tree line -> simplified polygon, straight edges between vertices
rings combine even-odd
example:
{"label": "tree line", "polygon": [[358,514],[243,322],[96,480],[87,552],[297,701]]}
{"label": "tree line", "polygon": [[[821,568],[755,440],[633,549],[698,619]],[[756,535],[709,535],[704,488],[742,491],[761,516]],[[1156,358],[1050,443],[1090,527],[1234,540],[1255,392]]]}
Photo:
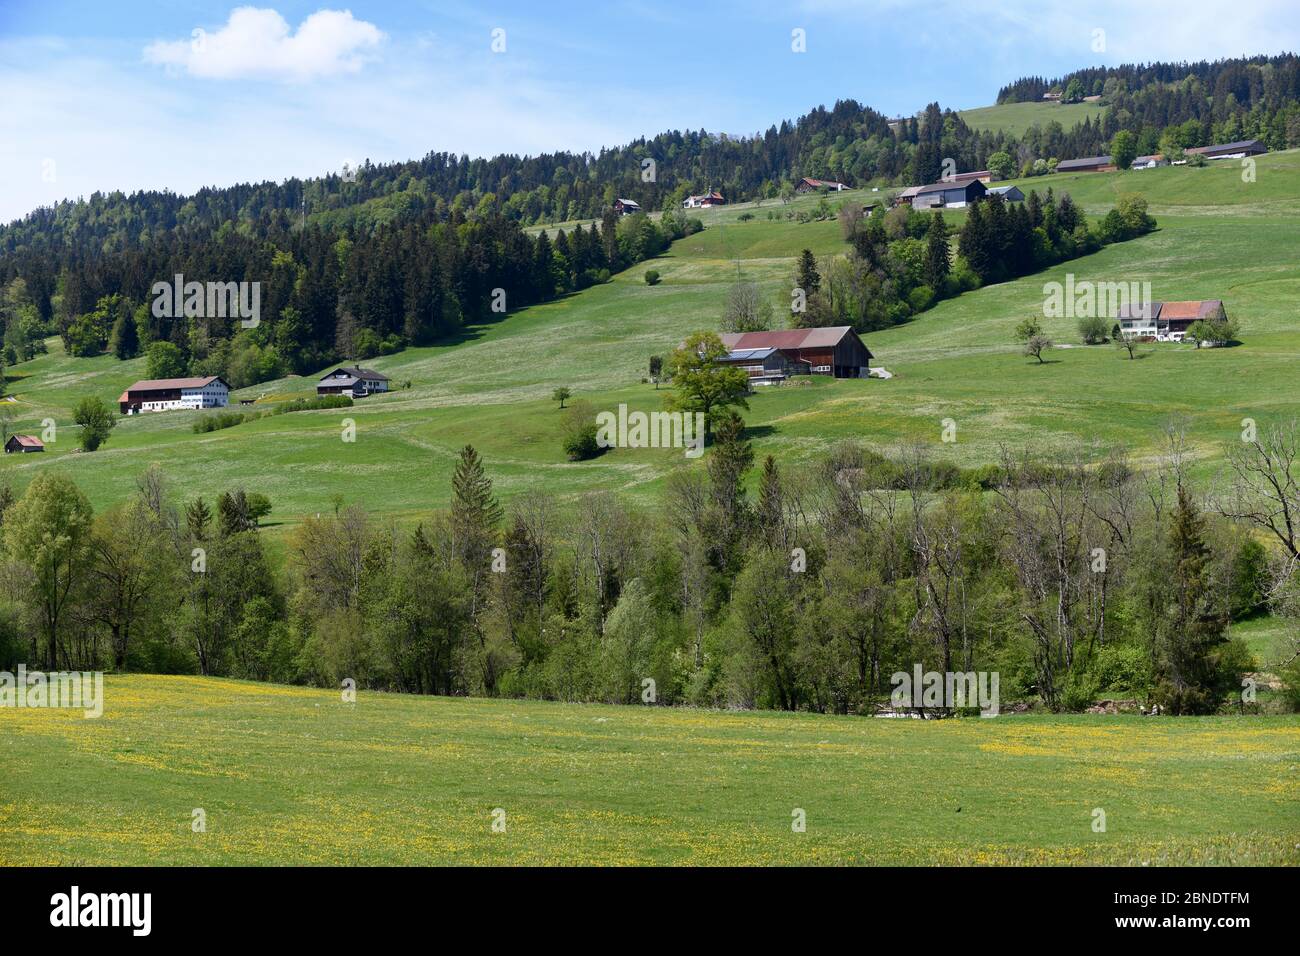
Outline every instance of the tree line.
{"label": "tree line", "polygon": [[[1241,705],[1242,679],[1259,665],[1227,626],[1269,608],[1295,615],[1297,532],[1276,516],[1300,504],[1293,471],[1300,432],[1292,423],[1228,450],[1230,481],[1221,488],[1199,488],[1189,479],[1187,439],[1174,427],[1157,465],[1140,474],[1119,454],[1085,447],[1045,458],[1004,452],[1000,462],[969,471],[936,459],[917,444],[883,455],[859,444],[843,443],[807,466],[781,467],[769,456],[759,464],[738,416],[723,413],[706,459],[672,474],[660,507],[640,509],[601,491],[569,503],[532,491],[503,506],[475,449],[462,449],[452,481],[450,506],[405,527],[343,502],[289,531],[284,561],[271,558],[255,519],[270,505],[235,489],[210,503],[180,500],[156,465],[142,474],[132,497],[96,516],[70,476],[40,470],[20,497],[0,489],[0,664],[194,673],[332,686],[349,677],[359,686],[405,692],[868,713],[887,700],[896,671],[998,671],[1003,699],[1060,711],[1085,709],[1101,696],[1158,704],[1169,713],[1208,713]],[[1279,663],[1292,694],[1300,682],[1296,645]]]}
{"label": "tree line", "polygon": [[[12,276],[0,288],[0,327],[6,364],[25,361],[44,348],[43,337],[57,331],[70,355],[89,356],[109,352],[124,360],[147,353],[150,378],[219,374],[236,388],[294,373],[306,374],[339,360],[359,360],[449,338],[470,325],[610,279],[611,274],[664,251],[673,240],[702,228],[699,221],[673,214],[655,222],[643,214],[620,217],[608,209],[601,222],[533,236],[500,214],[473,221],[454,210],[444,219],[433,211],[363,233],[349,228],[337,234],[313,224],[296,230],[289,221],[270,223],[265,239],[225,227],[208,232],[162,231],[121,251],[51,253],[37,249],[18,254],[0,268]],[[173,318],[154,315],[152,286],[180,274],[188,281],[260,282],[260,316],[256,327],[246,328],[233,318]]]}

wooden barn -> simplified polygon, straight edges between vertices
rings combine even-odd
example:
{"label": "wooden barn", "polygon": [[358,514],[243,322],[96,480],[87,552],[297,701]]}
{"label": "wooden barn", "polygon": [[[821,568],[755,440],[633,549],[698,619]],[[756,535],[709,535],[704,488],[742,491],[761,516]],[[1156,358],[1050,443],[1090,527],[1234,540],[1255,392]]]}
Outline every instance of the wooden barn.
{"label": "wooden barn", "polygon": [[22,453],[30,453],[45,452],[45,447],[42,441],[36,437],[15,434],[10,436],[4,444],[4,450],[5,454]]}
{"label": "wooden barn", "polygon": [[723,362],[748,369],[752,378],[784,377],[797,374],[818,374],[844,378],[867,377],[872,354],[854,330],[848,326],[723,334],[719,337],[730,352]]}

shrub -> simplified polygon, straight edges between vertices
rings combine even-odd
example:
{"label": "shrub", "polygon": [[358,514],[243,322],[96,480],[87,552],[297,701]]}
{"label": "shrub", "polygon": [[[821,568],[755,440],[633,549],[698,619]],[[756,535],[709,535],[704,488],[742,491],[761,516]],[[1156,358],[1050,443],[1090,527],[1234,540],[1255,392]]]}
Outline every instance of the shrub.
{"label": "shrub", "polygon": [[660,281],[660,273],[656,270],[649,270],[644,274],[644,279],[647,285],[652,286],[657,285]]}
{"label": "shrub", "polygon": [[1109,332],[1107,319],[1098,316],[1080,318],[1077,327],[1084,344],[1092,345],[1105,343]]}
{"label": "shrub", "polygon": [[582,461],[596,457],[601,450],[597,442],[597,427],[594,421],[568,431],[563,441],[563,449],[569,461]]}

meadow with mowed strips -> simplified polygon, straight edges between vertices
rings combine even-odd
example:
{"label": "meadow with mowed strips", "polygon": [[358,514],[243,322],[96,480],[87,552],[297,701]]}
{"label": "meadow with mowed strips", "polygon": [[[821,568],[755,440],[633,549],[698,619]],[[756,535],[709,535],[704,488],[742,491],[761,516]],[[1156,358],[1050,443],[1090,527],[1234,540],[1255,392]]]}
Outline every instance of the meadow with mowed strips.
{"label": "meadow with mowed strips", "polygon": [[[1300,727],[1294,718],[1013,717],[934,721],[422,697],[361,692],[348,704],[338,692],[197,677],[109,676],[104,717],[90,721],[73,712],[0,710],[0,756],[6,768],[0,811],[0,863],[39,865],[227,865],[296,862],[312,865],[616,864],[747,865],[893,864],[914,865],[1298,865],[1300,824],[1295,812],[1295,774],[1300,755]],[[205,832],[192,830],[194,809],[204,810]],[[792,830],[792,813],[805,813],[805,832]],[[1105,813],[1106,832],[1094,832],[1097,809]],[[504,833],[493,829],[494,811],[504,811]]]}

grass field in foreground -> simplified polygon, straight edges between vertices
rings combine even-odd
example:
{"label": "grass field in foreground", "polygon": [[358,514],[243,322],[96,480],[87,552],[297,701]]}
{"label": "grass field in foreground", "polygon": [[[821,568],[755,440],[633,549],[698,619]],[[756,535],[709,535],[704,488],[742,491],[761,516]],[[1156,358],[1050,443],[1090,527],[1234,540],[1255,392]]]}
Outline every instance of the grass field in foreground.
{"label": "grass field in foreground", "polygon": [[[86,720],[77,711],[0,709],[0,864],[546,864],[1300,864],[1300,720],[1293,718],[1002,717],[931,722],[844,717],[359,694],[356,704],[343,704],[337,692],[189,677],[109,676],[103,718]],[[492,832],[492,810],[505,809],[506,833]],[[193,809],[206,812],[206,833],[191,832]],[[794,809],[806,811],[807,832],[791,832]],[[1092,831],[1095,808],[1106,814],[1106,833]]]}

